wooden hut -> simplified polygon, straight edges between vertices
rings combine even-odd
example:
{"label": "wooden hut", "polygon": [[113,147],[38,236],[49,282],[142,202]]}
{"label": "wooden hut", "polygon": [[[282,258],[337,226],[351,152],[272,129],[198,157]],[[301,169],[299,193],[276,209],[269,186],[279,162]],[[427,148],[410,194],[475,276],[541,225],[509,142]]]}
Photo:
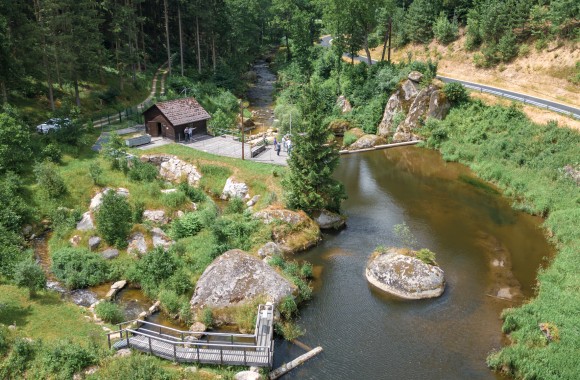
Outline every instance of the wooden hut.
{"label": "wooden hut", "polygon": [[169,138],[176,141],[183,140],[185,136],[184,131],[186,127],[194,127],[193,135],[207,134],[207,120],[211,118],[207,111],[192,97],[185,98],[157,103],[153,105],[143,112],[146,132],[153,137],[161,136],[165,138]]}

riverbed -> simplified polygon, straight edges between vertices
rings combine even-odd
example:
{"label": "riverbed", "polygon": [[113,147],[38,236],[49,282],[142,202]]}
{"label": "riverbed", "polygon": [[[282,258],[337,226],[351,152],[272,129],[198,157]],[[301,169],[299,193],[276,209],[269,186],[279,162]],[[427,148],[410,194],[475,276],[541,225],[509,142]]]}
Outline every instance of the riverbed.
{"label": "riverbed", "polygon": [[[500,312],[505,308],[519,305],[524,299],[532,296],[537,271],[543,259],[554,253],[540,229],[541,219],[512,210],[509,202],[493,188],[478,180],[462,165],[444,162],[437,152],[415,147],[404,147],[342,157],[335,175],[346,187],[348,198],[342,206],[348,218],[348,227],[337,233],[325,234],[321,245],[297,257],[313,263],[315,275],[313,299],[301,308],[299,323],[306,331],[301,341],[312,347],[320,345],[324,348],[323,354],[288,375],[288,379],[489,379],[500,378],[485,366],[486,355],[507,343],[501,332]],[[401,246],[393,231],[394,225],[406,222],[421,246],[436,252],[438,262],[445,272],[447,284],[445,292],[439,299],[405,301],[388,296],[368,285],[363,273],[369,254],[378,246]],[[296,346],[279,340],[275,357],[275,366],[290,360],[304,351]]]}

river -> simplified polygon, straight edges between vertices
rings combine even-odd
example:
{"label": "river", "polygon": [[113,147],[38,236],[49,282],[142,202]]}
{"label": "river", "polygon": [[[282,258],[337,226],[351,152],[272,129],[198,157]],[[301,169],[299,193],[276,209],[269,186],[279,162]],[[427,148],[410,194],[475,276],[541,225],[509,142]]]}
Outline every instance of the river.
{"label": "river", "polygon": [[[403,147],[393,149],[343,156],[335,175],[346,187],[348,198],[342,206],[348,218],[348,227],[337,233],[324,234],[322,244],[298,257],[313,263],[315,275],[313,299],[301,308],[299,324],[307,331],[300,341],[310,346],[322,346],[324,351],[320,356],[290,373],[288,379],[489,379],[500,378],[486,367],[485,360],[489,352],[507,343],[501,332],[500,314],[503,308],[520,305],[522,299],[532,296],[537,270],[544,257],[554,253],[539,227],[542,220],[512,209],[509,202],[491,187],[477,181],[467,168],[458,164],[444,162],[437,152],[415,147]],[[376,246],[400,246],[392,227],[403,222],[408,225],[420,244],[437,253],[437,261],[445,272],[447,284],[445,292],[439,299],[404,301],[386,295],[368,285],[364,275],[366,261]],[[293,344],[277,341],[275,366],[288,361],[304,352]]]}

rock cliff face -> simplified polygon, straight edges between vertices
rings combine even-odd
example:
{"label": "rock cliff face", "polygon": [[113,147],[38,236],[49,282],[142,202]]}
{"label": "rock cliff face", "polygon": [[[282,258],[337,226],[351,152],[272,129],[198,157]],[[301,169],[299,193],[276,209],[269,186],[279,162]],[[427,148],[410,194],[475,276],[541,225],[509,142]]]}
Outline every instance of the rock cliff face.
{"label": "rock cliff face", "polygon": [[[414,132],[429,116],[438,119],[443,119],[449,110],[450,104],[446,99],[438,86],[430,85],[425,88],[421,89],[419,83],[422,78],[422,74],[415,72],[411,72],[406,80],[401,84],[400,88],[392,94],[388,101],[384,111],[383,118],[377,129],[377,135],[387,138],[392,137],[393,142],[413,141],[418,139]],[[404,120],[398,125],[394,124],[396,113],[403,113],[406,115]]]}
{"label": "rock cliff face", "polygon": [[161,177],[169,181],[175,182],[179,182],[185,179],[190,186],[197,186],[201,177],[201,175],[195,166],[180,159],[175,156],[163,154],[159,154],[157,155],[144,155],[140,158],[142,162],[149,162],[159,167],[159,173]]}
{"label": "rock cliff face", "polygon": [[212,262],[206,269],[198,281],[190,303],[194,311],[207,307],[217,309],[240,305],[251,301],[264,295],[268,302],[278,303],[285,297],[293,294],[296,289],[294,285],[279,274],[271,267],[263,261],[240,250],[234,249],[224,253]]}
{"label": "rock cliff face", "polygon": [[444,274],[443,270],[439,267],[426,264],[414,257],[403,254],[395,248],[389,248],[386,253],[373,254],[366,267],[366,278],[371,284],[384,291],[402,298],[409,299],[417,299],[438,297],[443,293],[445,285]]}

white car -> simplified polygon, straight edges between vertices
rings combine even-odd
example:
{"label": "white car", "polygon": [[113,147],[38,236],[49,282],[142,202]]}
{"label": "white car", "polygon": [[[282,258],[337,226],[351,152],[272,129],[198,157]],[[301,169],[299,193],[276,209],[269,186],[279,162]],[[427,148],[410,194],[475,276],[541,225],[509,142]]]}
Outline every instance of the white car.
{"label": "white car", "polygon": [[44,123],[37,126],[36,129],[38,133],[47,134],[47,133],[55,131],[66,125],[70,124],[70,119],[66,118],[51,118]]}

